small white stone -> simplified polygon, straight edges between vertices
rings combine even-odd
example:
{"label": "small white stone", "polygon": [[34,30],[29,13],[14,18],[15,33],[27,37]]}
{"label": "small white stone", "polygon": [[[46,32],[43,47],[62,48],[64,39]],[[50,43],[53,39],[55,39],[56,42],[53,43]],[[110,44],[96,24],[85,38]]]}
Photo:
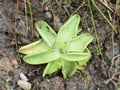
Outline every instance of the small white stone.
{"label": "small white stone", "polygon": [[18,85],[18,86],[25,90],[30,90],[31,88],[31,83],[20,80],[19,79],[17,83]]}
{"label": "small white stone", "polygon": [[27,83],[28,79],[23,73],[20,73],[20,78],[22,81],[26,81]]}
{"label": "small white stone", "polygon": [[48,18],[52,18],[52,16],[51,12],[47,11],[48,12],[45,12],[46,17]]}

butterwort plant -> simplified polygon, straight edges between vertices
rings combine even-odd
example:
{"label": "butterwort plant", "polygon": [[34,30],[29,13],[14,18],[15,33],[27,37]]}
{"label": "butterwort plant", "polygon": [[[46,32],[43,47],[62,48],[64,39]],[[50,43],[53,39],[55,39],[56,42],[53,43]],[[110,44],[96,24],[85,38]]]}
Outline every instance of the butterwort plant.
{"label": "butterwort plant", "polygon": [[23,60],[29,64],[35,65],[42,64],[47,64],[43,72],[43,76],[44,78],[47,74],[51,74],[59,70],[61,70],[62,73],[64,78],[74,75],[77,70],[83,70],[86,65],[88,61],[91,57],[91,54],[88,48],[87,47],[92,41],[93,40],[93,36],[88,33],[82,34],[77,34],[82,30],[81,27],[79,25],[80,21],[80,17],[78,14],[74,14],[76,15],[71,16],[65,24],[59,29],[58,33],[55,32],[45,21],[41,20],[36,22],[35,25],[37,30],[41,37],[39,40],[32,43],[24,46],[19,49],[19,52],[23,54],[26,54],[23,59]]}

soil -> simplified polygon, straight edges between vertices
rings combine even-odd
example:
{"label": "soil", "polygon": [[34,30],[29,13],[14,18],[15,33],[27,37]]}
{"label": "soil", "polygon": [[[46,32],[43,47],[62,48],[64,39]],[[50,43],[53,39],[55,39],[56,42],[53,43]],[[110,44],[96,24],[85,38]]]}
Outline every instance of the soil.
{"label": "soil", "polygon": [[[79,14],[81,17],[81,23],[80,23],[83,29],[82,33],[83,32],[87,32],[91,33],[94,37],[94,41],[89,45],[89,48],[92,54],[92,57],[83,71],[77,71],[75,75],[71,77],[64,79],[62,76],[60,71],[57,72],[51,75],[49,75],[44,78],[42,77],[42,73],[44,69],[45,65],[36,65],[38,66],[29,65],[22,60],[22,55],[18,53],[18,48],[19,48],[24,45],[28,44],[39,39],[39,36],[34,27],[34,36],[32,36],[32,25],[30,17],[30,12],[28,6],[28,4],[25,4],[25,0],[0,0],[0,90],[22,90],[17,84],[17,82],[20,78],[20,73],[21,73],[25,74],[32,86],[31,90],[119,90],[120,80],[120,45],[120,17],[112,13],[112,19],[114,19],[110,22],[113,23],[117,31],[117,33],[115,33],[111,27],[106,21],[98,12],[95,7],[92,7],[96,25],[96,29],[98,34],[99,42],[99,46],[101,47],[102,53],[102,57],[100,54],[98,49],[98,45],[96,40],[95,33],[91,20],[90,13],[87,0],[52,0],[51,3],[47,2],[44,1],[46,0],[31,0],[33,19],[33,23],[39,20],[44,20],[50,24],[55,30],[57,32],[61,25],[65,23],[65,22],[70,16],[71,15],[75,13]],[[106,8],[98,2],[97,3],[97,4],[107,17],[109,18]],[[113,9],[115,5],[113,2],[109,2],[110,6],[111,5]],[[19,1],[18,6],[19,6],[17,11],[16,4],[17,6],[17,1]],[[118,9],[118,14],[120,14],[119,11]],[[16,17],[16,22],[15,20]],[[17,46],[16,44],[17,41]]]}

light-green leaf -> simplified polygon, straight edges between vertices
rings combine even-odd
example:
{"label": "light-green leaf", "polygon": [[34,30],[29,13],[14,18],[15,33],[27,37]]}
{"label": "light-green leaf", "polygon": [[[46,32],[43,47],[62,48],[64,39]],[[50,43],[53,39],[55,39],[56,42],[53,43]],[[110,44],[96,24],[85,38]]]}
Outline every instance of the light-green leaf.
{"label": "light-green leaf", "polygon": [[77,62],[77,69],[79,70],[83,70],[85,66],[86,66],[89,59],[88,57],[88,59],[80,61]]}
{"label": "light-green leaf", "polygon": [[[91,53],[89,56],[89,58],[87,58],[81,61],[77,61],[77,65],[79,70],[83,70],[87,63],[91,57]],[[87,47],[86,50],[87,51],[90,53],[89,49]]]}
{"label": "light-green leaf", "polygon": [[71,51],[76,51],[83,52],[88,45],[92,42],[93,38],[93,36],[88,33],[84,34],[82,34],[75,38],[70,42],[68,46],[70,52]]}
{"label": "light-green leaf", "polygon": [[46,43],[44,40],[40,39],[40,40],[34,42],[30,44],[24,46],[19,49],[19,52],[25,54],[31,54],[43,52],[49,49],[50,48]]}
{"label": "light-green leaf", "polygon": [[60,54],[58,50],[52,50],[54,49],[50,50],[40,53],[33,54],[27,55],[24,57],[24,61],[30,64],[35,64],[33,65],[42,64],[48,63],[55,60],[56,60],[60,58]]}
{"label": "light-green leaf", "polygon": [[76,62],[74,62],[68,61],[63,59],[62,61],[61,59],[62,65],[62,73],[64,78],[68,77],[72,77],[70,76],[74,75],[74,73],[75,73],[77,69],[77,65]]}
{"label": "light-green leaf", "polygon": [[56,38],[56,34],[54,30],[44,21],[41,20],[41,21],[36,22],[35,25],[37,30],[46,43],[52,48],[55,42]]}
{"label": "light-green leaf", "polygon": [[68,20],[60,29],[58,33],[57,39],[56,42],[56,47],[60,49],[67,50],[67,46],[66,45],[68,41],[69,43],[70,39],[71,41],[73,37],[77,36],[77,32],[79,31],[78,28],[80,20],[80,16],[77,14],[73,15],[72,18],[71,16],[69,20],[68,18]]}
{"label": "light-green leaf", "polygon": [[82,26],[78,26],[77,34],[78,33],[82,31]]}
{"label": "light-green leaf", "polygon": [[45,76],[45,75],[54,73],[55,72],[61,68],[61,61],[59,59],[48,63],[44,70],[43,75],[44,78]]}
{"label": "light-green leaf", "polygon": [[81,53],[82,52],[77,52],[65,53],[61,54],[61,57],[66,60],[71,61],[80,61],[88,59],[92,56],[91,55],[89,51],[90,50],[85,50],[85,51]]}

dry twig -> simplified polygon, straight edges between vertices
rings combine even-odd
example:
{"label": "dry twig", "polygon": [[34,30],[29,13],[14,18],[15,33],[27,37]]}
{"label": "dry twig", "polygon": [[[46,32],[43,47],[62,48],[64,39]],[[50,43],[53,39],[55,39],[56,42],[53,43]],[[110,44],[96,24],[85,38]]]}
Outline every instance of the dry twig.
{"label": "dry twig", "polygon": [[98,0],[100,3],[110,11],[115,14],[115,15],[120,17],[120,15],[118,14],[112,9],[101,0]]}
{"label": "dry twig", "polygon": [[[18,46],[17,37],[16,30],[17,30],[16,26],[17,22],[18,10],[19,4],[19,0],[17,0],[16,7],[16,11],[15,15],[14,24],[13,35],[16,48],[16,50],[18,53],[17,52],[19,59],[20,57],[18,50]],[[21,59],[20,62],[21,64]]]}

